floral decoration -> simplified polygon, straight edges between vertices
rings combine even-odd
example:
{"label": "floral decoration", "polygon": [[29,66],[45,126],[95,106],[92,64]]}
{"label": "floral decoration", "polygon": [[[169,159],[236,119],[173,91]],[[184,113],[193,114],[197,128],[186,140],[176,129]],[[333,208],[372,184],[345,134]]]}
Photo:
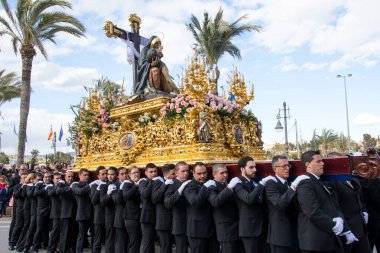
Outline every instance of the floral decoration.
{"label": "floral decoration", "polygon": [[145,126],[150,122],[155,122],[158,117],[158,115],[156,114],[152,114],[154,115],[150,114],[152,113],[146,112],[144,114],[140,116],[138,120],[141,126]]}
{"label": "floral decoration", "polygon": [[183,118],[185,114],[193,110],[194,107],[198,105],[198,103],[189,96],[179,94],[169,102],[161,108],[160,113],[163,117],[172,118],[178,117]]}
{"label": "floral decoration", "polygon": [[212,111],[216,112],[221,116],[231,116],[235,113],[241,109],[241,106],[233,101],[231,101],[225,98],[210,93],[204,97],[204,103],[209,106],[212,110]]}

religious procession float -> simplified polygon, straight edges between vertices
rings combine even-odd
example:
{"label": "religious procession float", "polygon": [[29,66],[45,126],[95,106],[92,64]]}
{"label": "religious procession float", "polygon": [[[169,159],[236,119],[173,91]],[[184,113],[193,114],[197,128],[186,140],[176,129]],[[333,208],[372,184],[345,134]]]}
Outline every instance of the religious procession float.
{"label": "religious procession float", "polygon": [[[76,147],[77,157],[75,163],[75,169],[86,168],[94,171],[99,165],[110,166],[136,166],[142,169],[148,163],[154,163],[158,166],[168,163],[175,163],[185,161],[190,164],[200,161],[206,164],[226,163],[233,172],[237,173],[236,164],[239,158],[246,155],[252,156],[257,160],[265,160],[261,136],[262,130],[261,123],[250,110],[245,109],[254,98],[255,93],[253,85],[248,88],[243,75],[235,66],[229,74],[228,88],[219,94],[217,89],[215,69],[210,68],[205,57],[201,56],[195,47],[191,58],[184,70],[178,86],[173,81],[165,64],[162,60],[163,55],[161,40],[156,36],[147,39],[140,36],[139,31],[141,20],[135,13],[129,16],[131,32],[127,32],[108,21],[104,28],[107,37],[124,39],[128,46],[129,60],[134,66],[132,95],[127,97],[123,85],[113,85],[107,80],[102,80],[95,83],[94,87],[88,89],[88,97],[82,101],[75,111],[75,120],[70,126],[72,141]],[[371,163],[368,156],[363,157],[343,157],[325,160],[327,176],[350,176],[353,170],[365,177],[374,177],[377,172],[378,159],[372,155]],[[264,176],[272,173],[270,161],[257,162],[259,176]],[[293,168],[293,175],[302,174],[304,170],[299,161],[291,161]]]}

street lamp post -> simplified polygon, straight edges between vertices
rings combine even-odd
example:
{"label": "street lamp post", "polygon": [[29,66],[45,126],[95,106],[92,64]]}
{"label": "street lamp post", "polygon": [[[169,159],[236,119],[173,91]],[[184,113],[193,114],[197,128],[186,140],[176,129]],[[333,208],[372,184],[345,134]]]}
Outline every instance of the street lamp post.
{"label": "street lamp post", "polygon": [[348,111],[347,93],[346,82],[346,77],[352,77],[352,74],[349,74],[345,75],[337,75],[337,78],[343,78],[344,82],[345,97],[346,115],[347,128],[348,142],[348,152],[351,153],[351,146],[350,141],[351,143],[350,136],[349,120]]}
{"label": "street lamp post", "polygon": [[285,144],[285,154],[288,158],[289,156],[289,145],[288,140],[287,123],[288,116],[289,118],[291,117],[287,115],[287,109],[289,112],[289,108],[286,108],[286,102],[284,102],[283,105],[284,116],[285,117],[281,117],[281,110],[280,108],[277,117],[278,121],[277,124],[275,128],[276,130],[281,131],[283,128],[281,123],[280,120],[282,118],[284,119]]}

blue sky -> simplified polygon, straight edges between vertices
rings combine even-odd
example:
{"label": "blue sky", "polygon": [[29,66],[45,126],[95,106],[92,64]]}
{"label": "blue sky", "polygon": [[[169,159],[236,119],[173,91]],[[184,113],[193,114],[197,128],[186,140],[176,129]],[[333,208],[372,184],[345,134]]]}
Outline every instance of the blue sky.
{"label": "blue sky", "polygon": [[[174,1],[72,0],[73,10],[69,11],[84,23],[88,31],[85,38],[79,39],[65,35],[58,36],[56,45],[46,42],[49,59],[45,61],[38,52],[33,65],[31,107],[28,124],[26,150],[37,149],[43,153],[52,152],[51,142],[46,140],[51,124],[57,133],[62,124],[65,138],[68,134],[67,125],[74,117],[69,108],[71,104],[77,104],[86,93],[82,86],[91,86],[95,80],[103,76],[120,83],[124,80],[128,95],[132,82],[131,67],[126,60],[126,46],[121,40],[106,38],[102,29],[105,21],[110,20],[122,28],[129,29],[128,14],[135,12],[142,18],[141,34],[146,36],[157,35],[162,37],[164,49],[164,62],[168,65],[170,73],[176,80],[192,51],[194,41],[184,25],[194,13],[200,20],[206,10],[214,16],[220,6],[224,9],[224,19],[230,22],[247,13],[248,17],[243,23],[258,24],[264,27],[260,33],[247,33],[233,41],[240,47],[243,59],[239,61],[226,54],[219,63],[222,73],[220,84],[225,86],[228,72],[236,65],[247,81],[255,84],[255,100],[248,105],[263,123],[263,140],[266,145],[284,141],[284,133],[279,133],[274,130],[278,110],[284,101],[290,106],[289,141],[295,142],[294,118],[298,121],[299,132],[304,140],[310,140],[314,129],[320,133],[323,127],[347,134],[343,79],[336,78],[337,74],[345,75],[350,73],[354,76],[347,79],[349,118],[352,139],[361,141],[363,132],[376,136],[380,134],[380,114],[377,103],[380,92],[379,78],[380,36],[380,17],[377,12],[380,7],[380,2],[375,0],[292,0],[274,0],[208,1],[192,0]],[[15,154],[17,149],[17,138],[13,133],[13,126],[18,126],[19,100],[17,99],[0,107],[4,120],[0,119],[0,130],[2,134],[2,150],[9,154]],[[21,73],[20,57],[14,55],[8,37],[1,37],[0,42],[0,68]],[[71,150],[63,140],[56,149],[64,152]],[[4,11],[0,8],[0,15],[4,16]]]}

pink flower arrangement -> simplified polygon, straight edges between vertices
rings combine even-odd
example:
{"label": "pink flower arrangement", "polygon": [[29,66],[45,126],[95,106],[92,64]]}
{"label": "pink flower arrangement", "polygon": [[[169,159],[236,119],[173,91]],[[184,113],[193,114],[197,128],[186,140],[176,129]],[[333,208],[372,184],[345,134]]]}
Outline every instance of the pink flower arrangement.
{"label": "pink flower arrangement", "polygon": [[176,97],[171,99],[166,105],[161,108],[160,113],[161,115],[166,117],[173,118],[177,116],[183,118],[185,114],[191,111],[191,109],[197,105],[197,102],[193,100],[190,96],[185,96],[181,94],[180,94]]}
{"label": "pink flower arrangement", "polygon": [[205,96],[203,100],[206,105],[210,106],[212,110],[218,113],[219,115],[224,116],[231,116],[236,110],[240,109],[240,105],[235,103],[234,101],[231,101],[222,97],[217,96],[213,94],[209,94]]}

